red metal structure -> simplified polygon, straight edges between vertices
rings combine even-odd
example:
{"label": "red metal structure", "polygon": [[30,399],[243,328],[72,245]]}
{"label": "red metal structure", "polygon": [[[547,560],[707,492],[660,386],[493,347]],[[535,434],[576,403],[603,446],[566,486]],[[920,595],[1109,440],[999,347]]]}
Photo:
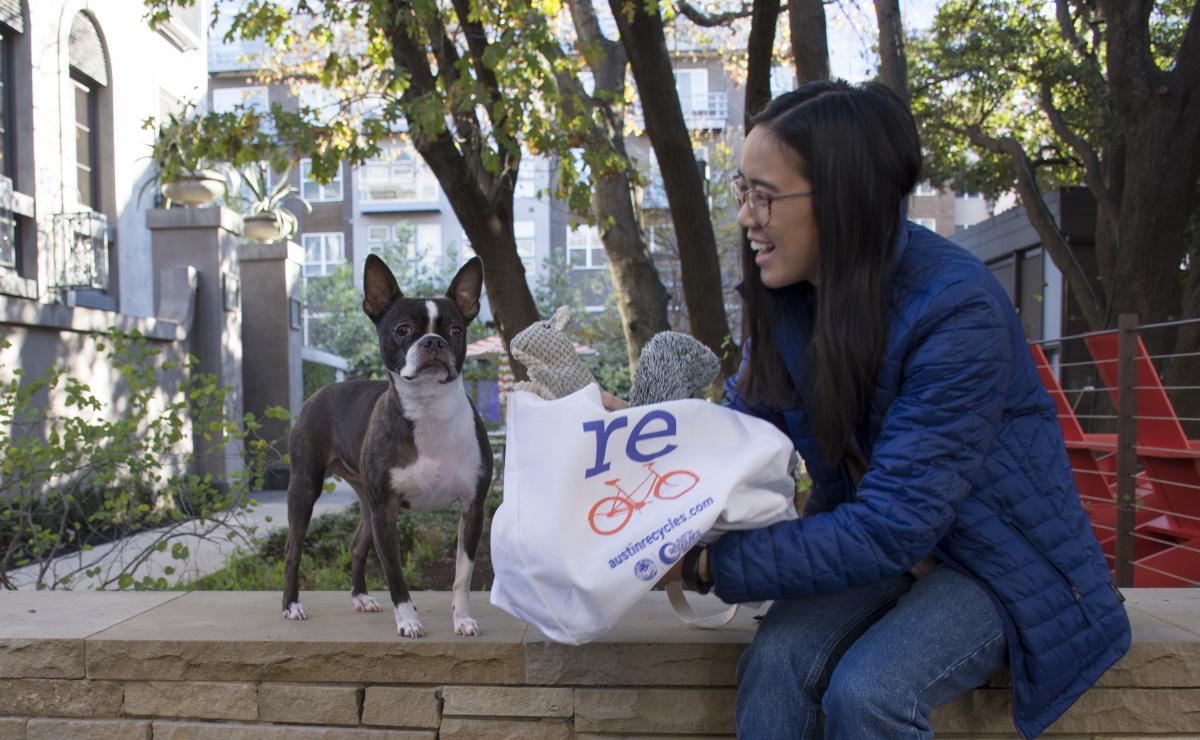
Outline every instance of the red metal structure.
{"label": "red metal structure", "polygon": [[[1104,385],[1118,411],[1119,434],[1085,432],[1040,344],[1030,346],[1042,382],[1054,400],[1075,479],[1095,533],[1121,584],[1143,587],[1183,587],[1200,585],[1200,440],[1188,439],[1141,338],[1133,335],[1126,337],[1126,358],[1120,357],[1120,334],[1116,331],[1083,336]],[[1133,483],[1125,486],[1129,503],[1122,505],[1119,469],[1122,464]],[[1119,438],[1130,440],[1125,449],[1133,453],[1121,463]]]}

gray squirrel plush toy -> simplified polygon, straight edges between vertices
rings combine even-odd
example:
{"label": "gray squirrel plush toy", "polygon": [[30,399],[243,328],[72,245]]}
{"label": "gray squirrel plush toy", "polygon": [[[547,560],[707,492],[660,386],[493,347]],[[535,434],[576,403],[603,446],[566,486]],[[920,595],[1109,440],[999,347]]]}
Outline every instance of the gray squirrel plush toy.
{"label": "gray squirrel plush toy", "polygon": [[[691,336],[673,331],[664,331],[655,335],[644,346],[635,368],[633,381],[628,400],[633,406],[695,397],[717,378],[720,367],[719,360],[710,349]],[[574,344],[563,331],[569,319],[569,308],[561,305],[548,320],[535,322],[515,336],[511,342],[512,355],[527,368],[530,380],[515,384],[514,389],[533,393],[550,401],[565,396],[597,381],[575,353]]]}

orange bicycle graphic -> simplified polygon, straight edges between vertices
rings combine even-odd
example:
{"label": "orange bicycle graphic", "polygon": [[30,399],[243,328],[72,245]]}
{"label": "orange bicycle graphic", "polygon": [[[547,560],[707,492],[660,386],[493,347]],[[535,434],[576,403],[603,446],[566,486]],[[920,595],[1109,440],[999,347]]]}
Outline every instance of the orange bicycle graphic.
{"label": "orange bicycle graphic", "polygon": [[[655,498],[670,500],[677,498],[691,491],[700,480],[695,473],[685,470],[673,470],[660,475],[653,467],[653,461],[643,465],[647,470],[647,475],[631,493],[621,488],[619,478],[605,481],[605,485],[614,487],[617,491],[615,495],[604,497],[595,503],[589,513],[589,523],[594,532],[601,535],[612,535],[624,528],[635,512],[646,506],[652,494]],[[645,494],[638,498],[633,498],[648,484]]]}

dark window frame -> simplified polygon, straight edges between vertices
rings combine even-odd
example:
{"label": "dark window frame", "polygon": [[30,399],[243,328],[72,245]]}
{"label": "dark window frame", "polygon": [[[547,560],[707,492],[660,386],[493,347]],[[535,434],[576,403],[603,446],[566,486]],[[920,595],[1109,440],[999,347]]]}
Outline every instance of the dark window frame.
{"label": "dark window frame", "polygon": [[[70,67],[70,78],[76,90],[82,89],[86,92],[88,133],[87,138],[87,147],[89,155],[89,198],[83,199],[81,190],[80,204],[98,212],[102,211],[101,205],[102,201],[101,185],[100,148],[99,84],[76,68]],[[76,105],[74,125],[77,133],[80,127],[80,113]],[[80,163],[76,154],[76,185],[79,185]]]}

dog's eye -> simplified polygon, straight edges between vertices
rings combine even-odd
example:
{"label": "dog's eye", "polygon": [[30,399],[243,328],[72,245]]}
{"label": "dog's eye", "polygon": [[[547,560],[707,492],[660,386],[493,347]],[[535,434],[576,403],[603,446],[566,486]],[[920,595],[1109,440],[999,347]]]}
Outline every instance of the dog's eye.
{"label": "dog's eye", "polygon": [[450,326],[450,332],[451,336],[457,337],[462,334],[462,327],[457,325]]}
{"label": "dog's eye", "polygon": [[401,324],[396,327],[395,332],[397,336],[405,337],[411,334],[412,330],[410,326],[406,324]]}

